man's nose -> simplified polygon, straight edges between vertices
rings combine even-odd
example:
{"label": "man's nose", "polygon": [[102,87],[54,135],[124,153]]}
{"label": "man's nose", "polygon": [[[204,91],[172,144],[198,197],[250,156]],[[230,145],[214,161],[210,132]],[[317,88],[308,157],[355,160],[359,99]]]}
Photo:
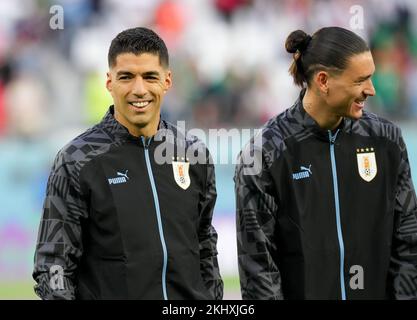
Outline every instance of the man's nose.
{"label": "man's nose", "polygon": [[133,85],[132,92],[134,94],[138,96],[142,96],[146,94],[146,85],[145,87],[144,79],[141,77],[136,77]]}
{"label": "man's nose", "polygon": [[376,93],[376,91],[373,84],[371,80],[369,80],[369,84],[368,82],[366,89],[365,87],[364,94],[366,94],[368,96],[374,96]]}

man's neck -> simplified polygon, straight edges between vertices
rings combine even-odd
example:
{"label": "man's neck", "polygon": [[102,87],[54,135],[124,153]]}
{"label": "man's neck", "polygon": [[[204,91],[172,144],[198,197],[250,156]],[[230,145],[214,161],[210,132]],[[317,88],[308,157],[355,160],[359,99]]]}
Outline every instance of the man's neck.
{"label": "man's neck", "polygon": [[122,125],[127,128],[127,129],[132,136],[139,137],[143,136],[146,137],[150,137],[154,136],[157,132],[158,131],[159,121],[153,121],[142,127],[135,125],[131,123],[124,117],[119,113],[115,109],[114,115],[115,119]]}
{"label": "man's neck", "polygon": [[330,111],[330,108],[327,104],[318,94],[314,93],[311,89],[307,89],[302,101],[303,107],[306,112],[313,118],[322,129],[329,130],[333,130],[339,126],[343,118],[340,116],[336,115]]}

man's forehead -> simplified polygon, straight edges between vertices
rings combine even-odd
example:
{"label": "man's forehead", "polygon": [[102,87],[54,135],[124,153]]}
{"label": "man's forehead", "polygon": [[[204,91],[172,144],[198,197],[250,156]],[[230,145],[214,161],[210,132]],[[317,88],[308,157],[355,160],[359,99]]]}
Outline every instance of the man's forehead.
{"label": "man's forehead", "polygon": [[346,70],[349,73],[353,74],[356,76],[361,76],[361,75],[365,76],[373,74],[375,71],[375,66],[372,55],[370,51],[367,51],[350,57],[348,61],[348,64]]}
{"label": "man's forehead", "polygon": [[115,58],[115,63],[111,68],[117,72],[122,69],[143,69],[156,70],[160,70],[164,68],[161,66],[159,57],[157,54],[149,53],[133,54],[135,53],[121,53]]}

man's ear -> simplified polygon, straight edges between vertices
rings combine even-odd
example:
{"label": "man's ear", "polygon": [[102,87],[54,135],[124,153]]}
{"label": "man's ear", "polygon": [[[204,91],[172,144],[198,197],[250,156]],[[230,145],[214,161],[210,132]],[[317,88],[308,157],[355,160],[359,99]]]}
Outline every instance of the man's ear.
{"label": "man's ear", "polygon": [[110,72],[107,72],[106,75],[107,76],[106,83],[106,87],[109,92],[112,92],[112,77]]}
{"label": "man's ear", "polygon": [[167,70],[166,72],[164,84],[164,93],[166,93],[172,86],[172,74],[171,70]]}
{"label": "man's ear", "polygon": [[317,86],[317,87],[322,94],[327,95],[329,91],[329,76],[328,72],[324,71],[320,71],[315,75],[315,79],[314,79]]}

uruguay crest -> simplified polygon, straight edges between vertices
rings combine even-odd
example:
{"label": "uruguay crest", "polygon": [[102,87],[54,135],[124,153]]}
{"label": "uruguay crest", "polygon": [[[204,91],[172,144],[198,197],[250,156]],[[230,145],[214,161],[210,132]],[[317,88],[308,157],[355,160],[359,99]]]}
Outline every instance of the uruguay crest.
{"label": "uruguay crest", "polygon": [[377,173],[377,166],[374,148],[359,148],[361,149],[357,149],[357,158],[358,168],[359,174],[361,178],[368,182],[372,181],[375,177]]}
{"label": "uruguay crest", "polygon": [[190,182],[189,171],[189,162],[186,162],[172,161],[172,165],[174,176],[174,178],[176,182],[182,189],[186,190],[190,185],[191,181]]}

